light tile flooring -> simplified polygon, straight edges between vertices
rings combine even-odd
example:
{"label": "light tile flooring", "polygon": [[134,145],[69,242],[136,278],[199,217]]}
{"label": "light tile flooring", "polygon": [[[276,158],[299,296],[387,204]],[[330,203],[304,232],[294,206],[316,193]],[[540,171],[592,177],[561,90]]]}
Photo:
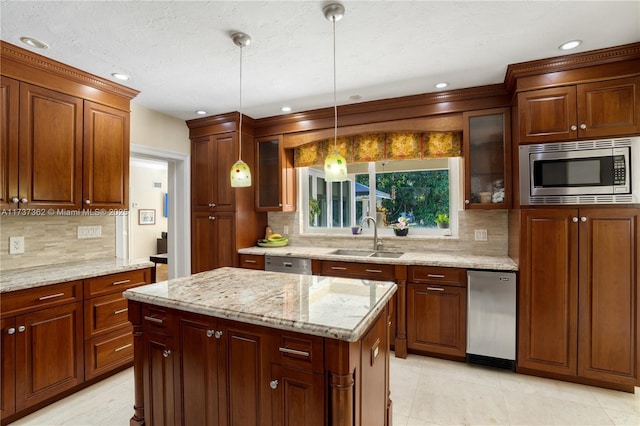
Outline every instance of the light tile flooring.
{"label": "light tile flooring", "polygon": [[[404,360],[391,357],[391,387],[394,411],[393,426],[469,425],[640,425],[640,387],[632,394],[516,374],[512,372],[413,355]],[[126,426],[132,414],[133,388],[133,371],[128,369],[16,422],[11,425],[77,425]]]}

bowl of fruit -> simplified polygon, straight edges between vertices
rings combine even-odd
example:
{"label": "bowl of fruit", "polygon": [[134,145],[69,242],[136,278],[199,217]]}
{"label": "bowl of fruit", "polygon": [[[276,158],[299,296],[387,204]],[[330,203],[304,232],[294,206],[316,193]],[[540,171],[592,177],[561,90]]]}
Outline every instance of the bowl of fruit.
{"label": "bowl of fruit", "polygon": [[263,247],[282,247],[288,245],[288,239],[280,234],[274,233],[267,236],[267,238],[258,240],[257,242],[258,246]]}

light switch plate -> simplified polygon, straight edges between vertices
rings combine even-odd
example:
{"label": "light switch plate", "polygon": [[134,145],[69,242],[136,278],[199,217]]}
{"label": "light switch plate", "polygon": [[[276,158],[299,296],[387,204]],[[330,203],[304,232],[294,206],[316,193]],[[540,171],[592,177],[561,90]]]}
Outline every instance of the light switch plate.
{"label": "light switch plate", "polygon": [[9,254],[21,254],[25,252],[25,241],[23,236],[18,236],[14,237],[10,237],[9,250]]}
{"label": "light switch plate", "polygon": [[101,225],[95,226],[77,226],[77,238],[80,239],[99,238],[102,236],[101,231]]}
{"label": "light switch plate", "polygon": [[475,237],[475,241],[487,241],[487,230],[485,229],[477,229],[475,230],[474,231]]}

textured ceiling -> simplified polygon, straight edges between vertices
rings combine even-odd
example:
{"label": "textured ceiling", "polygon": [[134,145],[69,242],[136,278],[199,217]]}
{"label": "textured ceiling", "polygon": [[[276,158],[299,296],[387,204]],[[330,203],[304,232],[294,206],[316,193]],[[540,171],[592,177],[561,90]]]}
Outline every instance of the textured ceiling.
{"label": "textured ceiling", "polygon": [[[325,107],[333,105],[332,54],[332,23],[324,18],[321,8],[329,2],[309,1],[134,1],[102,2],[4,1],[0,2],[0,35],[3,41],[29,48],[18,40],[22,36],[34,37],[49,44],[48,50],[31,49],[44,55],[108,79],[116,71],[130,74],[133,78],[124,84],[142,92],[132,103],[183,119],[196,118],[195,109],[205,109],[210,115],[239,110],[239,49],[230,39],[231,32],[242,31],[253,36],[253,43],[244,49],[243,72],[243,112],[255,118],[279,115],[282,105],[290,105],[293,112]],[[570,39],[583,39],[583,44],[574,53],[640,41],[640,1],[493,1],[343,1],[347,13],[337,24],[337,104],[355,103],[348,97],[359,94],[366,101],[437,91],[433,85],[445,80],[455,89],[503,82],[507,64],[563,55],[557,46]]]}

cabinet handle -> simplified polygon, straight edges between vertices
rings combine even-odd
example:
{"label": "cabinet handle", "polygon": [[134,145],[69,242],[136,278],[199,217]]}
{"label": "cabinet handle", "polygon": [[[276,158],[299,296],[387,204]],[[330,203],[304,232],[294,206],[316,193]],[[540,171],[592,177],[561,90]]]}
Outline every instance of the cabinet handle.
{"label": "cabinet handle", "polygon": [[158,324],[163,324],[165,320],[157,318],[149,316],[145,316],[144,319],[151,322]]}
{"label": "cabinet handle", "polygon": [[214,220],[217,218],[214,216],[209,216],[208,219],[210,220]]}
{"label": "cabinet handle", "polygon": [[426,275],[430,278],[443,278],[446,276],[442,274],[428,274]]}
{"label": "cabinet handle", "polygon": [[129,279],[125,280],[124,280],[113,282],[112,281],[111,285],[118,285],[125,284],[131,282],[131,280]]}
{"label": "cabinet handle", "polygon": [[206,335],[209,339],[210,338],[214,336],[214,330],[209,329],[207,330],[206,331]]}
{"label": "cabinet handle", "polygon": [[587,222],[587,218],[583,216],[584,217],[582,217],[579,219],[583,222]]}
{"label": "cabinet handle", "polygon": [[437,291],[444,292],[444,289],[442,288],[431,287],[427,287],[427,290],[432,291]]}
{"label": "cabinet handle", "polygon": [[382,273],[382,270],[372,269],[365,269],[366,272],[373,273]]}
{"label": "cabinet handle", "polygon": [[342,267],[332,266],[331,269],[334,270],[347,270],[347,268],[346,267]]}
{"label": "cabinet handle", "polygon": [[215,331],[215,334],[214,335],[216,339],[220,339],[222,336],[223,332],[221,331]]}
{"label": "cabinet handle", "polygon": [[65,295],[63,294],[65,293],[58,293],[54,294],[40,297],[37,299],[40,301],[57,298]]}
{"label": "cabinet handle", "polygon": [[576,223],[578,222],[578,218],[577,217],[573,217],[572,220],[572,222]]}
{"label": "cabinet handle", "polygon": [[214,207],[217,205],[214,203],[209,203],[208,206],[210,207]]}
{"label": "cabinet handle", "polygon": [[258,263],[254,260],[248,259],[245,259],[244,262],[247,263],[253,264]]}
{"label": "cabinet handle", "polygon": [[279,347],[279,351],[283,353],[284,353],[308,357],[310,356],[310,353],[306,351],[303,351],[292,349],[285,347]]}
{"label": "cabinet handle", "polygon": [[577,130],[577,126],[575,125],[573,125],[569,128],[573,131],[576,131]]}
{"label": "cabinet handle", "polygon": [[128,310],[128,308],[125,308],[117,310],[114,311],[114,315],[116,315],[127,312]]}
{"label": "cabinet handle", "polygon": [[14,196],[11,200],[12,203],[18,203],[20,201],[19,198],[15,197]]}
{"label": "cabinet handle", "polygon": [[18,327],[18,332],[24,332],[26,329],[27,328],[23,325]]}
{"label": "cabinet handle", "polygon": [[167,358],[170,354],[171,356],[171,350],[168,349],[163,351],[163,357]]}
{"label": "cabinet handle", "polygon": [[580,126],[580,129],[584,130],[587,129],[586,123],[585,125],[583,122]]}
{"label": "cabinet handle", "polygon": [[285,262],[287,261],[283,262],[283,266],[286,267],[293,267],[293,263],[289,262]]}
{"label": "cabinet handle", "polygon": [[23,198],[19,201],[22,203],[27,203],[28,201],[28,199],[27,198]]}
{"label": "cabinet handle", "polygon": [[278,380],[272,380],[269,385],[270,385],[270,388],[274,390],[277,389],[279,383]]}
{"label": "cabinet handle", "polygon": [[7,334],[11,335],[15,334],[16,330],[16,329],[12,327],[7,330]]}
{"label": "cabinet handle", "polygon": [[132,346],[134,344],[130,343],[128,344],[127,344],[118,348],[114,349],[114,352],[118,352],[128,348]]}

